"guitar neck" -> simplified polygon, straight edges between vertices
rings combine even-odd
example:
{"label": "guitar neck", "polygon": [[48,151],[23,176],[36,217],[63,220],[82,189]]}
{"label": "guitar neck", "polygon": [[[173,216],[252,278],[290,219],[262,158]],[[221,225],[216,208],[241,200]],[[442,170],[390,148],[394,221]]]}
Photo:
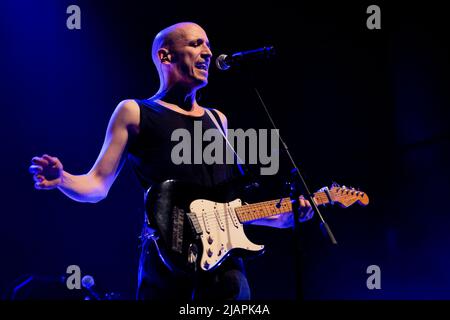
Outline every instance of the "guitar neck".
{"label": "guitar neck", "polygon": [[[281,214],[292,212],[292,206],[291,199],[287,197],[288,198],[283,198],[280,203],[280,199],[244,205],[235,209],[237,216],[241,223],[247,223],[256,220],[276,215]],[[314,202],[318,205],[328,204],[330,201],[326,193],[324,192],[318,192],[313,195]]]}

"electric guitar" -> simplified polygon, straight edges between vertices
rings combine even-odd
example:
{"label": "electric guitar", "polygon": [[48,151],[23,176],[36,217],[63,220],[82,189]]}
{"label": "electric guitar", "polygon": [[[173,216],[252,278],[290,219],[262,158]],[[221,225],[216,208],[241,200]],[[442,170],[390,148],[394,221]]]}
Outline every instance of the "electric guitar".
{"label": "electric guitar", "polygon": [[[159,255],[168,268],[174,272],[189,273],[200,271],[210,271],[216,268],[233,253],[241,256],[262,254],[264,246],[252,243],[246,236],[244,232],[244,224],[263,218],[291,212],[292,205],[289,197],[280,199],[250,204],[242,204],[241,200],[235,197],[232,187],[226,185],[214,188],[207,188],[174,180],[169,180],[151,187],[147,192],[145,198],[145,205],[148,223],[155,232],[152,236],[159,251]],[[314,193],[313,198],[317,205],[332,204],[336,203],[343,207],[347,207],[356,202],[365,206],[370,202],[366,193],[353,189],[334,185],[329,189],[325,187]]]}

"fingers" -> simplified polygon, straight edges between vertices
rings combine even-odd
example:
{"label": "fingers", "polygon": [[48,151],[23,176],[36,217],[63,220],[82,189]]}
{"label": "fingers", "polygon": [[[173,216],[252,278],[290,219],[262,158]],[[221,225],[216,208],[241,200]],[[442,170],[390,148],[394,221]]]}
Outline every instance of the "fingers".
{"label": "fingers", "polygon": [[46,154],[45,154],[41,157],[44,159],[47,161],[48,161],[48,163],[52,165],[53,164],[55,164],[54,157],[52,157]]}
{"label": "fingers", "polygon": [[306,221],[312,218],[314,214],[314,210],[312,208],[310,201],[304,199],[304,197],[300,197],[299,199],[300,201],[299,202],[301,210],[301,216],[300,218],[302,222],[305,221]]}
{"label": "fingers", "polygon": [[38,165],[31,165],[29,168],[29,172],[32,174],[41,173],[43,171],[43,167]]}
{"label": "fingers", "polygon": [[45,180],[44,176],[43,176],[39,174],[35,174],[33,177],[34,181],[37,182],[43,182],[41,181]]}
{"label": "fingers", "polygon": [[[36,182],[34,186],[35,186],[35,189],[42,190],[47,190],[54,189],[57,185],[57,181],[50,181],[43,179],[41,180]],[[36,179],[40,179],[38,178],[36,177]],[[42,175],[41,177],[43,178]]]}
{"label": "fingers", "polygon": [[302,197],[300,197],[299,202],[301,208],[306,207],[306,204],[307,200],[306,200]]}
{"label": "fingers", "polygon": [[55,165],[60,168],[62,167],[62,165],[60,161],[57,157],[52,157],[46,154],[44,154],[43,157],[44,160],[49,161],[47,162],[51,165],[49,166],[55,166]]}
{"label": "fingers", "polygon": [[48,188],[41,182],[36,182],[34,186],[35,186],[35,189],[40,190],[47,190]]}
{"label": "fingers", "polygon": [[304,199],[304,198],[302,195],[299,199],[299,201],[300,207],[304,208],[309,207],[307,208],[311,208],[311,205],[309,201]]}
{"label": "fingers", "polygon": [[[54,157],[45,154],[40,157],[33,157],[31,161],[32,163],[29,168],[29,173],[33,174],[33,178],[35,182],[34,187],[39,190],[46,190],[53,189],[58,186],[59,180],[57,179],[56,173],[54,174],[55,169],[59,172],[62,170],[62,165],[58,158]],[[53,177],[55,174],[55,179]]]}
{"label": "fingers", "polygon": [[34,164],[42,166],[46,166],[50,165],[51,166],[55,165],[59,161],[56,157],[52,157],[46,154],[45,154],[41,157],[33,157],[31,161]]}
{"label": "fingers", "polygon": [[31,161],[34,165],[38,165],[42,167],[47,166],[49,165],[48,161],[41,157],[33,157]]}
{"label": "fingers", "polygon": [[[46,154],[45,154],[41,157],[33,157],[31,161],[33,166],[38,166],[42,168],[42,171],[44,168],[51,167],[55,167],[55,166],[60,169],[64,168],[63,167],[62,164],[58,158],[56,157],[52,157]],[[30,172],[33,173],[37,170],[39,169],[37,167],[33,167],[33,169],[30,168]],[[33,172],[31,170],[35,170]]]}

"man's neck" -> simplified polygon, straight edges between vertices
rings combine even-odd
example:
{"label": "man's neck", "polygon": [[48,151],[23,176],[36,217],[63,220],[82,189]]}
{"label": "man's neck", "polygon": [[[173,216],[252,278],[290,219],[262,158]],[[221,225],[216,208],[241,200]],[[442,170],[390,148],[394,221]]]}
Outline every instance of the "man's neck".
{"label": "man's neck", "polygon": [[192,90],[186,90],[173,88],[169,90],[159,90],[151,99],[159,100],[168,104],[174,105],[182,109],[187,112],[195,111],[193,110],[199,107],[197,103],[195,97],[197,92]]}

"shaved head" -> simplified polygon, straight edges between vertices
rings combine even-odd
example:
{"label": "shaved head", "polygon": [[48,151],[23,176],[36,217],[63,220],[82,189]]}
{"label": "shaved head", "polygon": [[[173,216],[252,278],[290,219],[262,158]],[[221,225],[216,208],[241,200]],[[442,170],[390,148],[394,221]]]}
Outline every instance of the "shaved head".
{"label": "shaved head", "polygon": [[156,36],[153,42],[152,47],[152,59],[159,72],[160,68],[159,69],[160,60],[158,56],[158,50],[162,48],[167,48],[165,49],[171,50],[176,42],[185,38],[185,30],[191,27],[195,27],[199,28],[203,30],[198,24],[191,22],[182,22],[170,26],[160,31]]}
{"label": "shaved head", "polygon": [[170,26],[160,31],[156,36],[152,45],[152,59],[158,72],[160,80],[160,91],[166,90],[174,85],[195,88],[204,87],[207,83],[209,65],[212,54],[210,47],[208,38],[204,29],[196,23],[190,22],[182,22]]}

